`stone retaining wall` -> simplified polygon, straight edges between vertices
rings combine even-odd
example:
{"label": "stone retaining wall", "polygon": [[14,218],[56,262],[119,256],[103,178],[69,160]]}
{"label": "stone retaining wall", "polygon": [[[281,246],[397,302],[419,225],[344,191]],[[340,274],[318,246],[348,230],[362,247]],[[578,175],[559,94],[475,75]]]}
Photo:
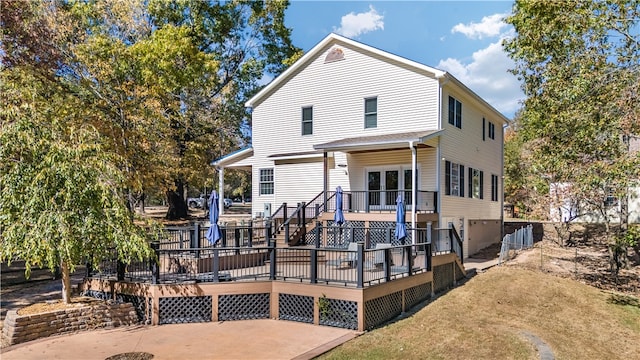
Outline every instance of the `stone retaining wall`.
{"label": "stone retaining wall", "polygon": [[137,324],[138,320],[135,309],[131,303],[112,304],[102,303],[103,304],[64,309],[43,313],[27,315],[18,315],[16,310],[9,310],[4,321],[3,334],[11,345],[46,337],[102,328],[109,328]]}

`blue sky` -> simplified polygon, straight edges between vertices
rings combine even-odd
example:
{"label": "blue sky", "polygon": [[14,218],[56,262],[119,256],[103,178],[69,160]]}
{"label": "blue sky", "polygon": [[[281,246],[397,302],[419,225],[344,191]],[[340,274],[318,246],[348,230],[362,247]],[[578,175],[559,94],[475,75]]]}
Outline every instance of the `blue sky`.
{"label": "blue sky", "polygon": [[306,52],[330,33],[334,32],[379,49],[449,72],[508,117],[512,118],[524,96],[514,75],[507,72],[514,65],[501,48],[501,40],[513,35],[513,29],[501,20],[511,12],[512,2],[502,1],[318,1],[292,0],[285,16],[285,24],[292,29],[292,42]]}

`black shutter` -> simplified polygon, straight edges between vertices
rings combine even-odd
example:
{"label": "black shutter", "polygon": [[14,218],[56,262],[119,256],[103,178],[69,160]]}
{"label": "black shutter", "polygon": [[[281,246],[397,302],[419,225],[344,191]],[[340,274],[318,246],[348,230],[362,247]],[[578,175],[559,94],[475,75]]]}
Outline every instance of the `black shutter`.
{"label": "black shutter", "polygon": [[449,97],[448,110],[449,116],[448,120],[449,124],[455,125],[455,101],[450,95]]}
{"label": "black shutter", "polygon": [[485,141],[486,133],[486,121],[484,117],[482,120],[482,140]]}
{"label": "black shutter", "polygon": [[468,168],[468,197],[471,198],[473,197],[473,170],[472,168]]}
{"label": "black shutter", "polygon": [[483,190],[484,192],[483,185],[483,171],[480,171],[480,199],[483,199]]}
{"label": "black shutter", "polygon": [[450,185],[451,179],[451,165],[450,161],[445,161],[445,195],[450,195],[451,193]]}
{"label": "black shutter", "polygon": [[459,165],[459,175],[460,179],[459,180],[460,188],[460,192],[459,196],[462,197],[464,197],[464,187],[465,189],[464,182],[464,171],[465,169],[463,165]]}

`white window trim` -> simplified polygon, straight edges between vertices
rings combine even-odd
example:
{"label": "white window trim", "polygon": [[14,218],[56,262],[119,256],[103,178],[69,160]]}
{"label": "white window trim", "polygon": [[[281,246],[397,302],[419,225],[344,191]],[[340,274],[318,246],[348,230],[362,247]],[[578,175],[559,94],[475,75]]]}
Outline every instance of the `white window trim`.
{"label": "white window trim", "polygon": [[[264,167],[258,169],[258,195],[261,197],[274,197],[275,195],[275,177],[276,179],[275,172],[275,167]],[[273,178],[271,182],[273,185],[273,192],[270,194],[262,194],[262,183],[261,174],[262,170],[271,170],[272,172],[272,176]]]}

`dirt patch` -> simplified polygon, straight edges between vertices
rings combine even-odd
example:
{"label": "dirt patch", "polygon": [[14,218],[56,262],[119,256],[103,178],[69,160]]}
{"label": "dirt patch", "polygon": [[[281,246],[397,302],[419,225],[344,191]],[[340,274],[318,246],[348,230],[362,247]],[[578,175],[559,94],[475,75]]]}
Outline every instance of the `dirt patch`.
{"label": "dirt patch", "polygon": [[[616,275],[611,271],[608,250],[608,241],[605,233],[595,225],[582,226],[576,225],[572,227],[573,234],[568,245],[561,246],[551,225],[546,225],[545,234],[543,240],[535,244],[533,249],[518,252],[515,258],[505,263],[506,266],[519,267],[534,270],[540,270],[560,277],[573,279],[585,284],[601,289],[620,292],[640,297],[640,264],[633,261],[628,269],[623,269]],[[633,250],[629,249],[628,257],[633,258]]]}
{"label": "dirt patch", "polygon": [[65,303],[60,300],[51,300],[44,302],[36,303],[19,309],[17,312],[18,315],[29,315],[43,313],[53,311],[86,306],[100,303],[105,301],[99,299],[83,296],[71,298],[69,303]]}

